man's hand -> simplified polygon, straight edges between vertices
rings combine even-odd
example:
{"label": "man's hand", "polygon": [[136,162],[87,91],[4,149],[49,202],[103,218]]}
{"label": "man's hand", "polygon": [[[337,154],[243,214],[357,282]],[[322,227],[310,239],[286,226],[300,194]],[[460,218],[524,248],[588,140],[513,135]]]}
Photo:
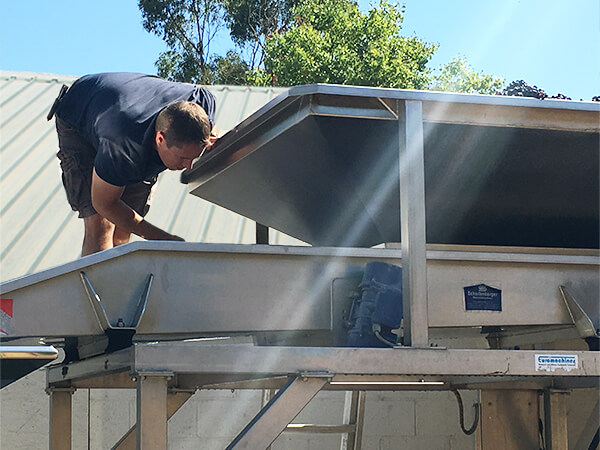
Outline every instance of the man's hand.
{"label": "man's hand", "polygon": [[92,177],[91,197],[94,209],[102,216],[120,228],[130,232],[148,240],[162,240],[185,241],[180,237],[169,233],[151,224],[121,200],[121,196],[125,188],[121,186],[116,186],[106,182],[99,177],[94,169]]}
{"label": "man's hand", "polygon": [[215,143],[220,137],[219,135],[220,133],[218,129],[214,128],[213,129],[210,134],[209,139],[209,144],[206,145],[206,151],[210,151]]}

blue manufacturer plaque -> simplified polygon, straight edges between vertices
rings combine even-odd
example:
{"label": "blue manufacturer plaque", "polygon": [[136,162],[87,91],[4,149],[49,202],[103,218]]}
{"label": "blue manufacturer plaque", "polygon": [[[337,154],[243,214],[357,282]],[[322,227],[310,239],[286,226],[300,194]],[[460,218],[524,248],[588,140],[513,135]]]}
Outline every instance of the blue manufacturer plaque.
{"label": "blue manufacturer plaque", "polygon": [[502,311],[501,300],[501,290],[484,284],[477,284],[479,285],[468,286],[463,288],[464,290],[465,306],[467,311],[475,311],[479,310],[486,311]]}

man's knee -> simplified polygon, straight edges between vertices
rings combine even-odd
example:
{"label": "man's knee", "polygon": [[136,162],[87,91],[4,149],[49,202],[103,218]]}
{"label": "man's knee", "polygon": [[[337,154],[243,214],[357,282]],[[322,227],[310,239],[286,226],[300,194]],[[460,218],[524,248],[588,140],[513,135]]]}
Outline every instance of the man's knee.
{"label": "man's knee", "polygon": [[115,227],[112,223],[98,214],[94,214],[84,218],[84,222],[85,232],[87,238],[96,239],[106,239],[110,238],[112,241],[112,237]]}
{"label": "man's knee", "polygon": [[115,227],[113,235],[113,245],[116,246],[122,245],[128,243],[130,239],[131,233],[118,227]]}

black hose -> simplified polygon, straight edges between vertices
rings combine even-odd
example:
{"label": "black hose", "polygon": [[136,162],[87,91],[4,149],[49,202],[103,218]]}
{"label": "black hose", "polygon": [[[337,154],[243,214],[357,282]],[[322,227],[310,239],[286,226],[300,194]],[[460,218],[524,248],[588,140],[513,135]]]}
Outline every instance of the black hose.
{"label": "black hose", "polygon": [[458,403],[459,411],[459,419],[461,428],[464,434],[469,435],[473,434],[477,428],[479,420],[479,412],[480,404],[476,403],[473,405],[475,409],[475,416],[473,425],[468,429],[465,428],[464,421],[464,407],[462,399],[460,393],[456,390],[452,390],[457,399]]}

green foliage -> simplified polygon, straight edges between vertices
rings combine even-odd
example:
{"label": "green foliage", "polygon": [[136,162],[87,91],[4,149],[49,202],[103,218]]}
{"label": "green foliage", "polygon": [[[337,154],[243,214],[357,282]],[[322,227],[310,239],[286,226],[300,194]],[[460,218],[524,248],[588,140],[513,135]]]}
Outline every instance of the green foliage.
{"label": "green foliage", "polygon": [[439,74],[434,76],[430,85],[430,89],[438,91],[443,91],[467,93],[494,94],[501,89],[504,83],[504,79],[481,73],[475,72],[467,62],[466,58],[462,57],[455,57],[447,64],[440,66]]}
{"label": "green foliage", "polygon": [[212,84],[237,85],[243,85],[247,84],[247,75],[249,68],[247,64],[237,52],[231,50],[227,52],[225,57],[216,56],[211,60],[210,68],[213,75]]}
{"label": "green foliage", "polygon": [[228,25],[231,37],[235,44],[241,47],[248,47],[250,51],[249,65],[253,68],[262,63],[263,52],[265,39],[273,33],[282,30],[288,23],[291,16],[291,9],[299,0],[222,0],[226,15],[225,19]]}
{"label": "green foliage", "polygon": [[159,75],[172,80],[205,83],[209,82],[213,75],[209,67],[210,59],[210,45],[213,38],[224,23],[222,6],[219,0],[139,0],[138,4],[143,16],[143,25],[146,30],[163,38],[169,47],[169,51],[162,53],[156,63]]}
{"label": "green foliage", "polygon": [[[415,36],[407,37],[400,35],[404,9],[386,0],[381,0],[366,13],[361,12],[355,0],[138,0],[145,30],[163,37],[170,50],[160,54],[156,63],[159,76],[172,80],[205,84],[238,84],[287,86],[317,83],[364,85],[385,87],[493,94],[503,86],[503,79],[475,72],[463,57],[454,58],[450,63],[441,66],[434,77],[427,65],[438,45],[425,42]],[[232,39],[242,53],[231,50],[224,56],[210,54],[210,45],[217,32],[227,24]]]}
{"label": "green foliage", "polygon": [[399,7],[384,0],[365,14],[360,11],[356,2],[351,0],[303,0],[293,9],[293,20],[289,29],[274,33],[265,43],[265,68],[253,72],[249,78],[254,83],[288,86],[301,84],[324,83],[362,85],[405,88],[424,88],[429,83],[429,70],[426,65],[437,47],[413,37],[408,38],[400,35],[403,11]]}

